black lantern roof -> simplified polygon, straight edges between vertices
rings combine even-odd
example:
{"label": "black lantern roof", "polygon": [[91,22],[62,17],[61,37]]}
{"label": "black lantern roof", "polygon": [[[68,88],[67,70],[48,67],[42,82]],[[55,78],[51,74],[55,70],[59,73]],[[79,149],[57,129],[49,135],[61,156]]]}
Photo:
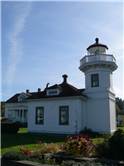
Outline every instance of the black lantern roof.
{"label": "black lantern roof", "polygon": [[95,43],[89,46],[87,49],[88,50],[91,48],[96,47],[100,47],[98,46],[103,47],[107,49],[108,49],[107,45],[106,45],[99,43],[99,38],[96,38],[95,41]]}

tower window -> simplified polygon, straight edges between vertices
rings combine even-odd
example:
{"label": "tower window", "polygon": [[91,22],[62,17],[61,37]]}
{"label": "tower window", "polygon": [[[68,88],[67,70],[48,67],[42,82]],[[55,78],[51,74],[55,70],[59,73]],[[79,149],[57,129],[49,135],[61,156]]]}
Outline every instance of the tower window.
{"label": "tower window", "polygon": [[97,74],[92,74],[91,77],[91,87],[98,87],[99,85],[99,75]]}

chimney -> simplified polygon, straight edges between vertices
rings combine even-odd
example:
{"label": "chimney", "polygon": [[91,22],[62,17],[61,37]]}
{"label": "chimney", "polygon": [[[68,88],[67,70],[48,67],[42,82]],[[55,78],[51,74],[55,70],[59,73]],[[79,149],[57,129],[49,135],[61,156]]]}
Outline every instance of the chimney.
{"label": "chimney", "polygon": [[38,92],[41,92],[41,90],[42,89],[38,88]]}
{"label": "chimney", "polygon": [[96,38],[95,40],[97,45],[99,42],[99,38]]}
{"label": "chimney", "polygon": [[26,93],[29,93],[29,89],[26,89]]}
{"label": "chimney", "polygon": [[65,74],[61,76],[63,77],[63,83],[67,83],[67,77],[69,77]]}

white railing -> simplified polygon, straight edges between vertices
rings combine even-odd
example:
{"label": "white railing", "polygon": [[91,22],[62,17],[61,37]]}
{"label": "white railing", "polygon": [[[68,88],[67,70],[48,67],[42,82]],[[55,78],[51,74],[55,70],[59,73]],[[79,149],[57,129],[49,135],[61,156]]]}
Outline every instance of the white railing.
{"label": "white railing", "polygon": [[86,63],[93,62],[103,61],[108,62],[115,62],[116,64],[116,60],[113,55],[109,54],[101,54],[99,55],[88,55],[84,57],[80,60],[80,65],[82,65]]}

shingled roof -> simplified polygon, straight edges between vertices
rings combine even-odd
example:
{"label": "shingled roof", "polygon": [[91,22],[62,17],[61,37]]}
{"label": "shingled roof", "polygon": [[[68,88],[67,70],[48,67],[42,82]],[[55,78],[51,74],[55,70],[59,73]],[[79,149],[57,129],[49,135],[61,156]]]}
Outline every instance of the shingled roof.
{"label": "shingled roof", "polygon": [[17,93],[19,94],[16,94],[7,100],[6,103],[17,103],[18,101],[18,96],[21,94]]}
{"label": "shingled roof", "polygon": [[[84,92],[83,91],[86,89],[79,89],[75,87],[70,84],[67,83],[67,77],[69,77],[65,74],[61,77],[63,77],[63,82],[60,84],[55,84],[51,86],[48,87],[48,83],[46,87],[43,91],[31,92],[27,91],[25,100],[23,101],[27,101],[31,99],[33,100],[34,99],[38,99],[51,98],[55,97],[53,98],[64,97],[79,96],[85,97],[86,99],[86,95],[82,93]],[[19,93],[13,96],[5,102],[8,103],[18,103],[18,98],[20,94],[21,96],[21,93]],[[47,90],[51,90],[49,89],[58,89],[60,90],[59,94],[53,95],[47,95]]]}
{"label": "shingled roof", "polygon": [[[78,89],[75,87],[67,83],[63,83],[61,84],[56,84],[45,89],[45,90],[38,92],[30,92],[27,98],[26,99],[26,100],[33,99],[41,99],[46,98],[65,97],[77,96],[81,96],[85,97],[87,96],[83,94],[83,91],[86,89]],[[57,88],[61,88],[61,92],[58,95],[48,96],[46,92],[48,88],[49,89],[54,89]],[[17,103],[18,101],[18,97],[21,93],[19,95],[19,93],[15,95],[6,101],[6,103]]]}

